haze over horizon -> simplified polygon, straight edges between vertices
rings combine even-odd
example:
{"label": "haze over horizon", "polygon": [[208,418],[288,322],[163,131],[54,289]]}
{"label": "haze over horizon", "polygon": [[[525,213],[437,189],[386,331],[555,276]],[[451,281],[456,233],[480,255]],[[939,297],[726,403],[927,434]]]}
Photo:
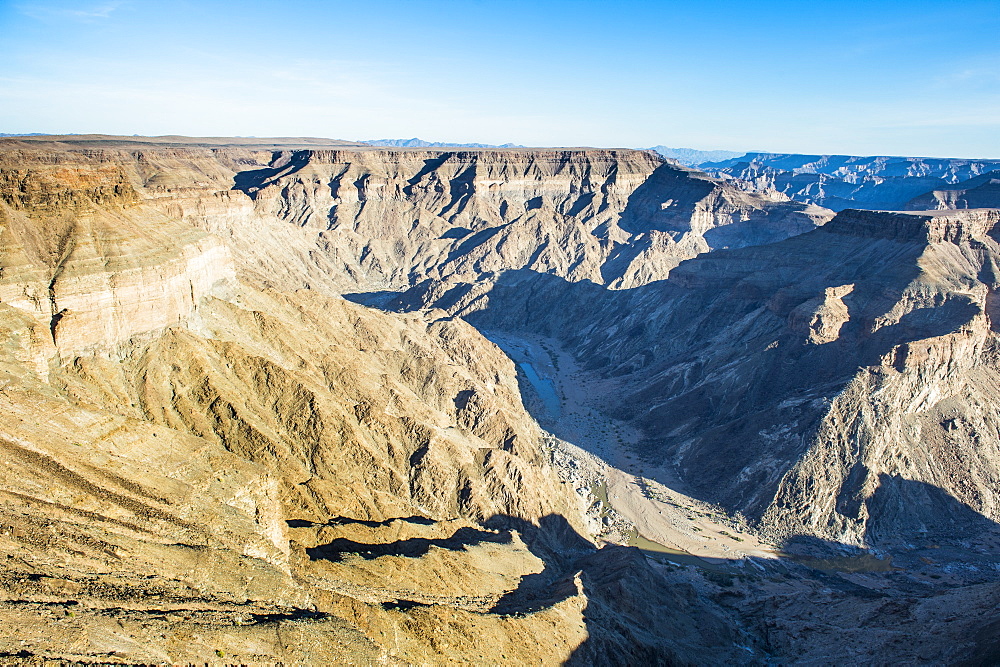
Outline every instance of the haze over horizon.
{"label": "haze over horizon", "polygon": [[9,133],[84,133],[210,136],[317,136],[348,139],[421,137],[426,140],[564,146],[666,146],[747,151],[1000,158],[1000,51],[993,38],[1000,26],[1000,3],[992,0],[955,4],[942,2],[791,2],[690,4],[634,0],[608,5],[588,0],[481,2],[299,2],[293,6],[274,3],[99,1],[54,0],[42,2],[0,2],[0,63],[0,130]]}

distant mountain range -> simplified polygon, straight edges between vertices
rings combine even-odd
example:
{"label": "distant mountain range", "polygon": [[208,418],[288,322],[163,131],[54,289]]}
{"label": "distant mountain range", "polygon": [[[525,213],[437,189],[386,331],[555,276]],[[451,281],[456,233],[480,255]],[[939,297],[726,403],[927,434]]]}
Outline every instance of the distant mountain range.
{"label": "distant mountain range", "polygon": [[511,143],[507,143],[499,145],[480,143],[433,142],[429,142],[418,138],[413,138],[409,139],[386,139],[362,140],[359,142],[373,146],[406,147],[456,147],[479,148],[523,148],[524,146]]}
{"label": "distant mountain range", "polygon": [[[699,168],[715,176],[741,182],[750,191],[774,189],[800,202],[820,205],[836,211],[848,208],[892,210],[911,210],[930,207],[935,208],[970,207],[970,200],[978,207],[1000,206],[1000,200],[991,181],[997,177],[979,178],[986,174],[1000,169],[1000,161],[918,157],[826,155],[748,153],[737,158],[699,164]],[[953,192],[983,186],[969,198]],[[950,191],[952,195],[932,193]]]}
{"label": "distant mountain range", "polygon": [[743,156],[746,152],[740,152],[724,150],[712,150],[708,151],[689,148],[672,148],[660,145],[649,148],[667,158],[673,159],[682,164],[688,166],[698,167],[705,163],[727,160]]}

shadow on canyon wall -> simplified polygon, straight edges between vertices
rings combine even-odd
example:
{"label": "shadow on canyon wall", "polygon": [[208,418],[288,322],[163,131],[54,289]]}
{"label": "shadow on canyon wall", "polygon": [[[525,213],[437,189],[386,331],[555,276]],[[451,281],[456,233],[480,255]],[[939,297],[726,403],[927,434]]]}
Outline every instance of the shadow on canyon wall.
{"label": "shadow on canyon wall", "polygon": [[[432,546],[457,551],[482,542],[509,544],[516,530],[530,551],[544,563],[543,571],[523,577],[517,588],[500,598],[489,613],[505,616],[522,616],[541,611],[582,593],[587,601],[582,615],[589,637],[576,649],[567,664],[642,664],[657,665],[694,664],[708,657],[714,662],[726,662],[741,650],[732,648],[747,641],[711,600],[704,599],[690,583],[670,580],[658,571],[639,548],[610,545],[599,548],[579,534],[562,515],[545,515],[536,524],[508,515],[496,515],[485,522],[483,531],[464,527],[442,540],[409,539],[389,544],[363,544],[341,539],[307,550],[309,559],[339,561],[351,553],[370,560],[386,554],[418,559]],[[404,611],[427,604],[402,598],[382,605]]]}
{"label": "shadow on canyon wall", "polygon": [[287,160],[283,160],[283,152],[273,152],[270,163],[281,166],[242,171],[235,174],[232,190],[242,191],[252,199],[256,199],[257,193],[269,184],[272,179],[279,176],[286,176],[302,169],[309,163],[312,150],[299,150],[292,153]]}
{"label": "shadow on canyon wall", "polygon": [[[429,282],[395,295],[379,294],[379,306],[396,311],[442,305],[480,330],[549,337],[571,353],[584,368],[616,384],[606,397],[605,414],[638,426],[645,435],[636,452],[649,462],[672,461],[685,493],[757,520],[776,495],[781,478],[802,459],[831,403],[862,372],[877,386],[887,375],[882,369],[904,370],[913,342],[957,332],[980,312],[968,295],[942,291],[932,307],[918,305],[889,326],[872,326],[901,301],[922,270],[918,261],[927,248],[926,242],[896,241],[818,230],[770,246],[714,252],[682,263],[663,281],[625,290],[611,290],[590,282],[569,282],[556,276],[525,270],[507,271],[489,284],[453,283],[444,289]],[[936,486],[882,473],[865,496],[859,483],[873,474],[857,458],[836,502],[846,518],[867,512],[866,543],[893,553],[892,562],[849,546],[800,534],[786,539],[780,563],[808,569],[816,579],[826,577],[839,594],[866,599],[878,594],[835,573],[853,571],[895,578],[892,586],[918,599],[934,595],[934,577],[947,577],[958,568],[979,581],[994,580],[1000,559],[1000,526]],[[592,637],[573,655],[578,664],[600,662],[605,650],[619,650],[637,636],[632,625],[657,622],[646,617],[664,613],[648,601],[661,580],[645,571],[651,565],[636,548],[608,547],[574,559],[589,600],[585,615],[595,627],[630,618],[616,638]],[[502,600],[502,610],[533,609],[572,590],[556,558],[545,559],[548,567]],[[822,344],[805,343],[831,298],[828,288],[835,288],[845,313]],[[534,416],[557,437],[569,436],[547,417],[541,401],[526,401]],[[627,609],[634,594],[636,610],[614,618],[621,597]],[[655,665],[661,650],[634,659]],[[904,578],[917,569],[926,575],[923,583]],[[989,633],[977,642],[989,653]],[[750,467],[761,460],[772,462],[768,469]]]}
{"label": "shadow on canyon wall", "polygon": [[[980,311],[968,295],[948,294],[934,307],[916,307],[894,323],[872,332],[873,322],[897,304],[921,271],[918,261],[927,243],[881,240],[819,230],[767,246],[714,252],[681,263],[669,279],[626,290],[612,290],[590,282],[575,282],[525,269],[505,272],[488,286],[460,282],[433,294],[430,281],[398,294],[348,295],[351,300],[393,310],[410,310],[433,305],[451,310],[479,329],[520,335],[533,334],[554,338],[588,370],[615,381],[616,389],[605,397],[603,412],[638,427],[644,435],[636,454],[656,466],[669,461],[685,493],[757,521],[776,496],[781,479],[805,454],[833,399],[865,368],[880,368],[888,357],[901,370],[912,342],[956,332]],[[953,517],[926,493],[904,496],[901,482],[887,480],[876,496],[866,500],[870,509],[881,508],[891,519],[873,524],[872,540],[883,542],[894,536],[888,526],[950,527]],[[846,313],[823,344],[806,344],[806,339],[829,298],[828,287],[847,291],[840,299]],[[536,404],[528,409],[555,436],[572,441]],[[464,313],[461,305],[474,300],[480,310]],[[856,501],[846,496],[838,501],[845,508]],[[854,464],[853,476],[869,474]]]}
{"label": "shadow on canyon wall", "polygon": [[[790,623],[779,605],[759,604],[748,613],[726,602],[751,597],[770,582],[793,579],[803,583],[802,592],[823,590],[823,600],[897,611],[906,618],[917,605],[943,592],[927,580],[935,569],[924,560],[898,563],[854,547],[801,534],[784,541],[781,557],[773,560],[754,559],[753,565],[735,559],[722,563],[723,568],[679,568],[664,561],[663,554],[609,544],[599,548],[576,532],[562,515],[547,515],[536,524],[508,515],[496,515],[485,522],[482,530],[463,528],[442,540],[405,540],[388,544],[363,544],[340,539],[306,551],[310,558],[337,561],[349,553],[368,559],[388,554],[417,559],[432,545],[458,552],[476,543],[510,544],[516,530],[529,550],[544,563],[542,571],[522,578],[517,588],[500,598],[489,613],[504,616],[522,616],[542,611],[582,593],[586,602],[581,614],[589,636],[574,650],[566,665],[616,664],[670,665],[681,664],[760,664],[788,649],[783,643],[772,644],[769,629]],[[933,488],[904,480],[887,480],[886,485],[903,485],[907,495],[932,494],[965,530],[997,532],[998,526]],[[983,618],[967,656],[970,661],[997,653],[996,628],[1000,622],[995,611]],[[385,608],[407,611],[428,603],[402,599],[384,603]],[[891,628],[899,619],[891,613],[874,614],[870,623]],[[862,585],[852,578],[858,574],[885,579],[885,586]],[[692,584],[692,573],[700,574],[709,585],[700,589]],[[924,570],[914,576],[913,562]],[[947,563],[941,563],[938,572],[948,572]],[[810,605],[808,596],[799,603]]]}

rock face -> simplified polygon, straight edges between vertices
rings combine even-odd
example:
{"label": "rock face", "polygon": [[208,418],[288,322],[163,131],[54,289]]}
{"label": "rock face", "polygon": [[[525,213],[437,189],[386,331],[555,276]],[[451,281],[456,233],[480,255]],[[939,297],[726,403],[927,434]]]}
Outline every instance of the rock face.
{"label": "rock face", "polygon": [[[837,211],[849,208],[877,210],[919,210],[938,207],[909,204],[911,200],[931,191],[948,189],[999,168],[1000,161],[876,156],[810,155],[749,153],[744,156],[722,161],[703,163],[698,167],[720,177],[734,179],[752,191],[776,190],[797,201],[815,204]],[[990,205],[979,203],[964,207],[972,208]]]}
{"label": "rock face", "polygon": [[44,369],[55,351],[65,356],[92,346],[113,346],[140,334],[185,322],[195,311],[198,301],[216,286],[235,277],[228,248],[204,232],[161,215],[154,215],[138,206],[139,196],[120,165],[104,165],[85,170],[61,165],[32,169],[2,169],[0,196],[4,204],[0,212],[2,255],[0,259],[0,302],[32,320],[26,337],[21,340],[21,358],[31,359],[35,369]]}
{"label": "rock face", "polygon": [[125,197],[144,197],[143,207],[225,238],[229,250],[246,259],[239,269],[264,284],[290,289],[307,287],[331,293],[405,289],[423,280],[487,280],[498,272],[522,268],[624,288],[665,277],[678,262],[710,249],[767,243],[812,229],[831,217],[825,209],[797,204],[778,194],[751,194],[695,172],[668,164],[654,154],[640,151],[513,149],[444,152],[419,149],[322,149],[267,151],[257,146],[130,148],[45,151],[26,141],[6,140],[10,201],[24,197],[23,179],[42,182],[61,168],[77,174],[73,178],[110,179],[104,189],[119,187]]}
{"label": "rock face", "polygon": [[[525,405],[515,362],[479,331],[548,335],[586,367],[603,411],[639,434],[634,454],[651,463],[662,482],[717,508],[790,553],[876,547],[901,559],[917,548],[939,548],[967,568],[976,549],[995,549],[1000,471],[997,371],[998,210],[965,210],[902,214],[862,211],[829,212],[672,165],[643,151],[523,149],[443,151],[354,147],[328,141],[93,137],[0,139],[0,448],[6,472],[0,486],[0,654],[26,660],[177,662],[428,664],[443,662],[499,664],[759,664],[798,657],[951,662],[991,654],[996,620],[994,570],[947,570],[948,594],[939,596],[924,571],[839,577],[784,559],[707,563],[689,555],[601,543],[588,530],[609,518],[597,487],[577,492],[551,464],[560,433],[545,434]],[[897,626],[914,617],[929,631],[899,647]],[[821,629],[810,620],[820,597],[836,611]]]}
{"label": "rock face", "polygon": [[276,155],[269,168],[237,175],[237,187],[253,198],[258,214],[318,230],[320,250],[338,270],[369,289],[402,289],[422,280],[483,280],[499,272],[520,268],[620,287],[633,286],[665,274],[681,260],[716,247],[748,245],[773,241],[814,228],[828,218],[824,210],[791,203],[785,197],[751,195],[694,172],[667,164],[652,154],[635,151],[591,150],[530,150],[436,152],[410,151],[318,151]]}

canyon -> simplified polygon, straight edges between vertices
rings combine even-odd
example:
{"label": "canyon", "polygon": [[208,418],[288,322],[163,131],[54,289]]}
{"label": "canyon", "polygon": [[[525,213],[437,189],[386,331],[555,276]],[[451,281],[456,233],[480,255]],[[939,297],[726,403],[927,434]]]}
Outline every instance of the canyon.
{"label": "canyon", "polygon": [[[1000,498],[1000,400],[997,310],[1000,212],[981,194],[995,185],[987,162],[940,167],[963,176],[905,174],[893,197],[920,210],[878,211],[825,196],[805,201],[775,177],[737,165],[706,174],[645,151],[614,149],[378,147],[330,139],[43,136],[0,138],[0,441],[6,473],[0,485],[0,656],[19,661],[257,664],[757,664],[874,662],[988,663],[1000,655]],[[861,169],[889,178],[889,162]]]}

